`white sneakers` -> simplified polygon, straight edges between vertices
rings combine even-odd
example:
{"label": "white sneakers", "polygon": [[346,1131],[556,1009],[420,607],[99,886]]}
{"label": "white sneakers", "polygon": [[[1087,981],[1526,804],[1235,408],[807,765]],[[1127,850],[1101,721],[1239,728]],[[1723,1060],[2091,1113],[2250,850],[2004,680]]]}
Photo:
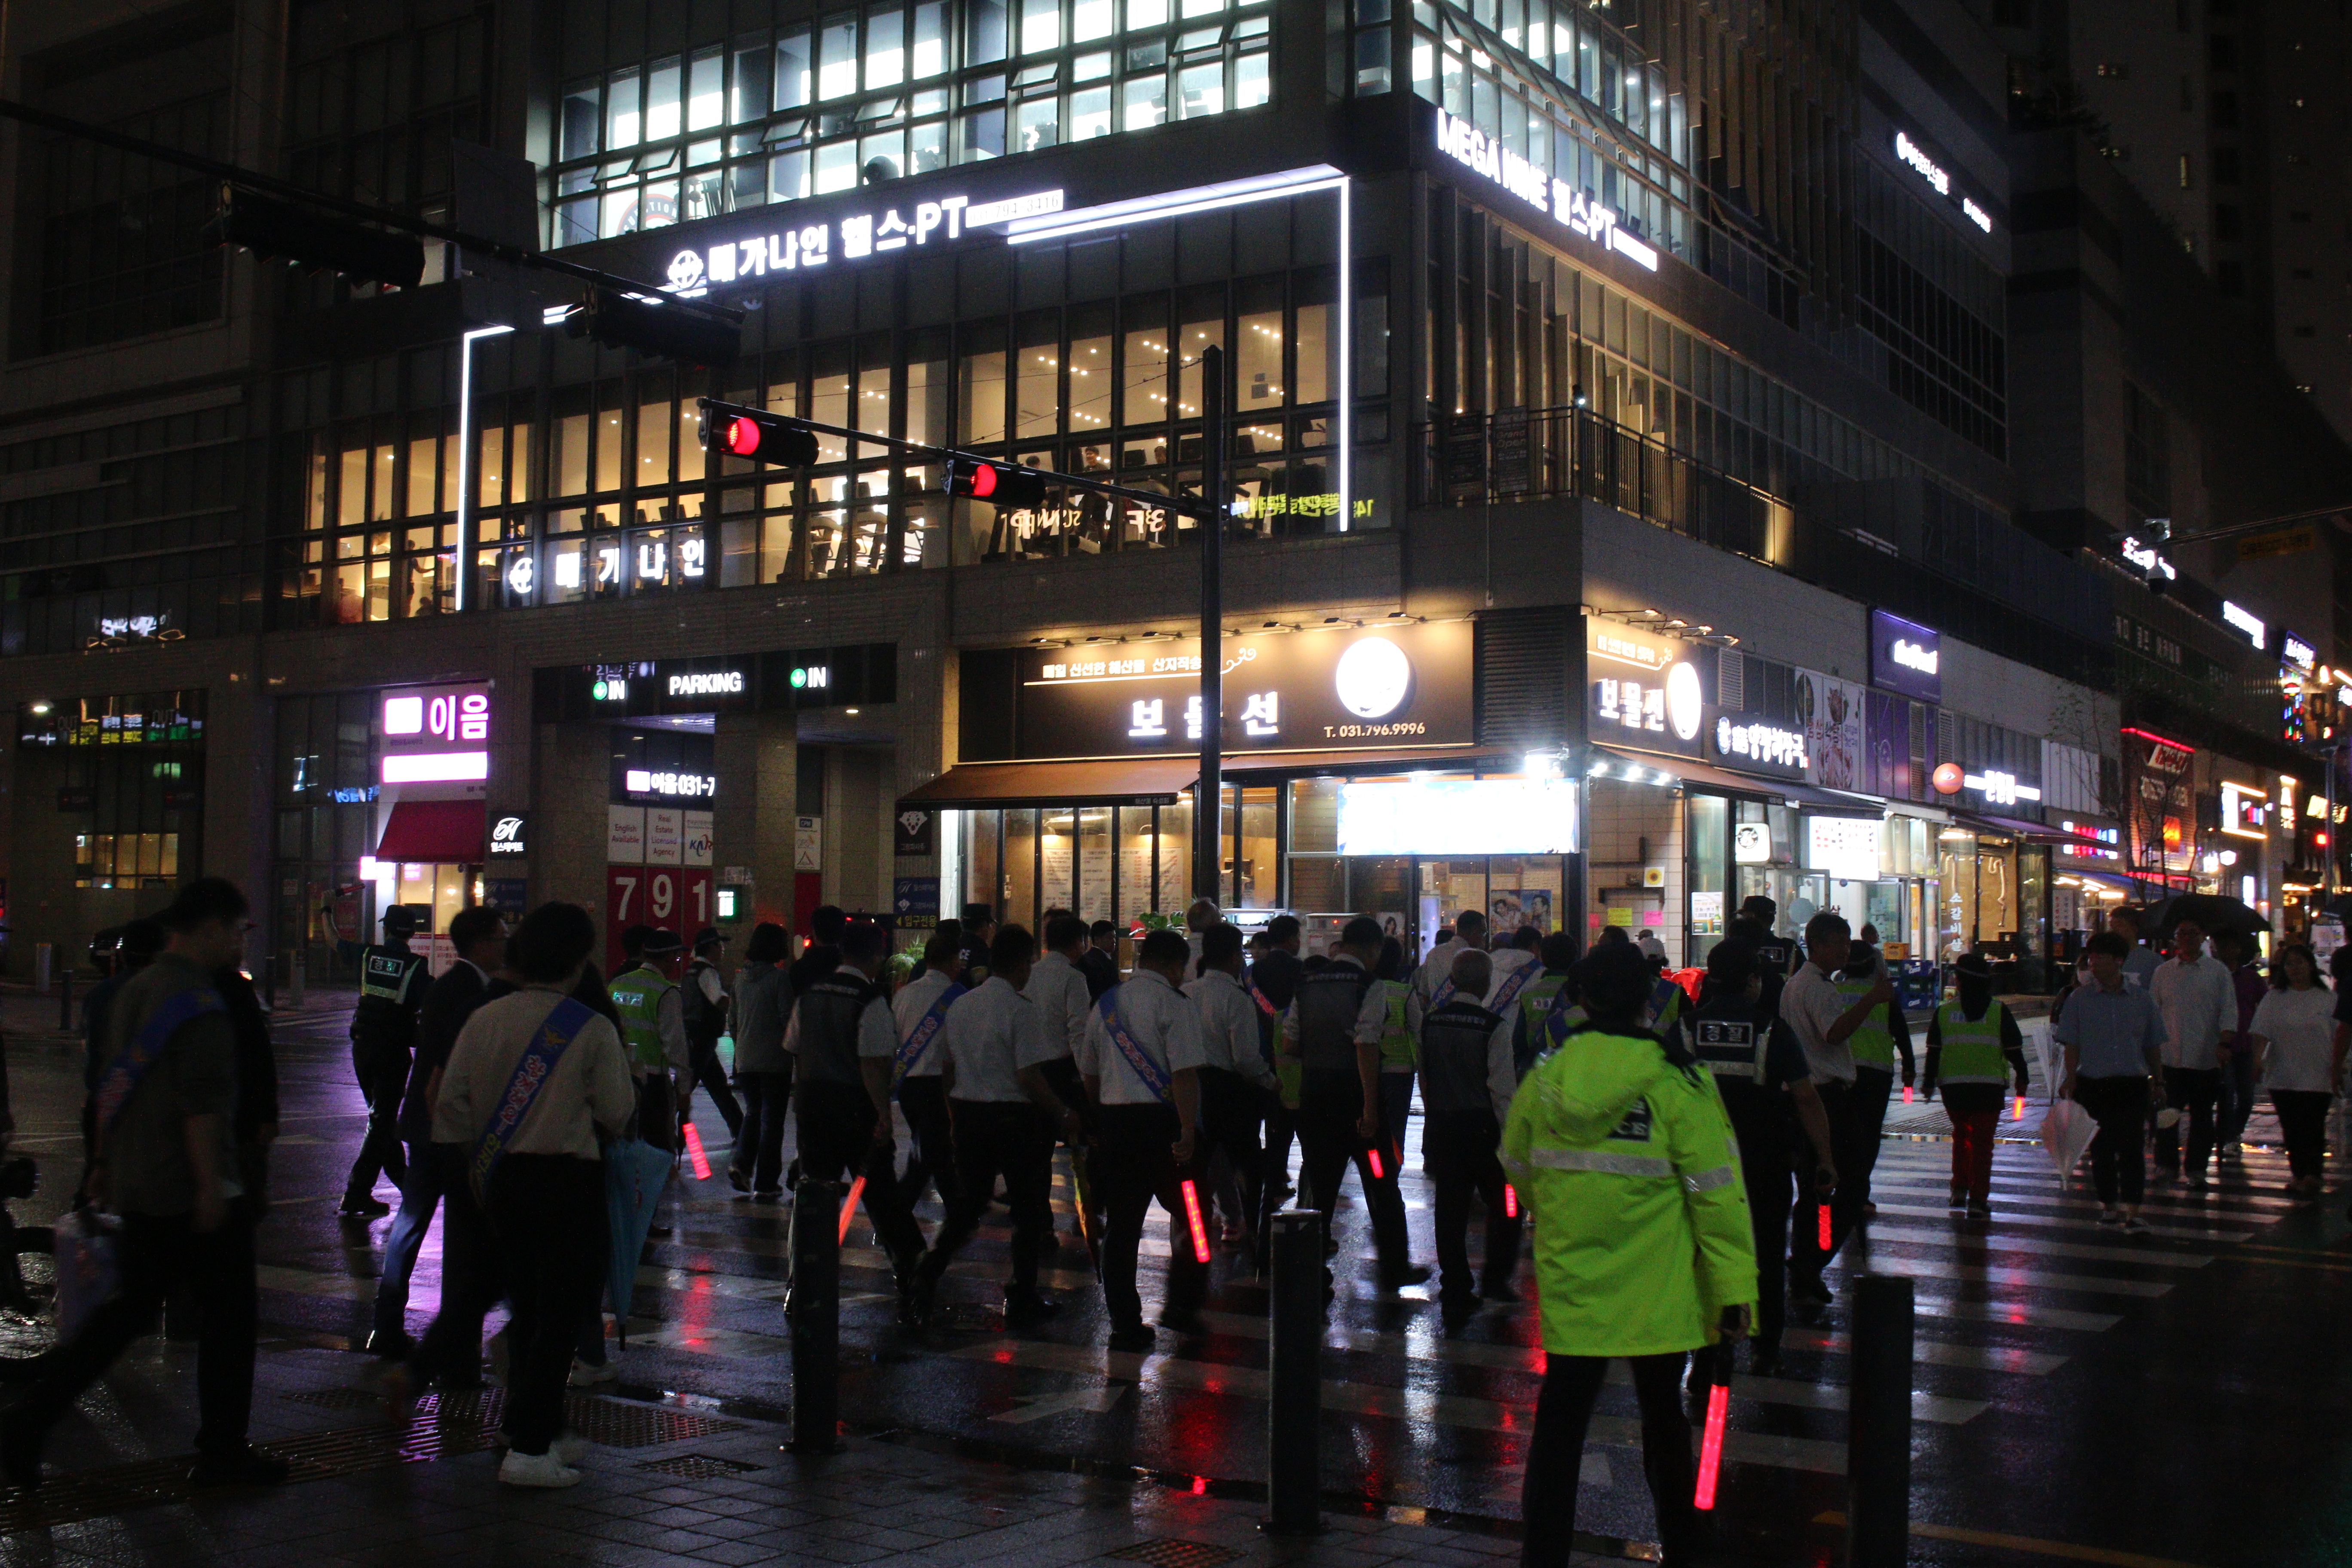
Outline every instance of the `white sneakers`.
{"label": "white sneakers", "polygon": [[509,1449],[499,1466],[499,1479],[502,1484],[520,1488],[559,1489],[577,1485],[583,1479],[581,1471],[567,1465],[553,1450],[542,1455],[530,1456]]}
{"label": "white sneakers", "polygon": [[616,1382],[620,1374],[616,1359],[608,1357],[604,1362],[592,1364],[574,1357],[568,1379],[569,1387],[583,1388],[601,1384]]}

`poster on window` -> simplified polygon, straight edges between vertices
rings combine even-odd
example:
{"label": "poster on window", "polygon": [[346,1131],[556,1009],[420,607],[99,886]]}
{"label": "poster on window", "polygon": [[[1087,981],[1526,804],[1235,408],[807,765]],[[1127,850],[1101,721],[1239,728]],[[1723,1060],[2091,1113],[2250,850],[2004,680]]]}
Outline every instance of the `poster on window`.
{"label": "poster on window", "polygon": [[2193,750],[2141,731],[2126,730],[2122,732],[2129,816],[2131,867],[2143,871],[2180,871],[2188,869],[2194,857]]}
{"label": "poster on window", "polygon": [[1807,739],[1807,777],[1815,784],[1838,789],[1858,790],[1865,757],[1864,742],[1865,687],[1801,668],[1795,671],[1792,684],[1796,715]]}

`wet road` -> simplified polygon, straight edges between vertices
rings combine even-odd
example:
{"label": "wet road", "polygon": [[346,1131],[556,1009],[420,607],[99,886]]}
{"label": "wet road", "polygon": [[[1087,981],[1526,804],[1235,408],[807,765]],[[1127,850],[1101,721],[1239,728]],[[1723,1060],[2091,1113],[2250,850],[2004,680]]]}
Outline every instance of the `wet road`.
{"label": "wet road", "polygon": [[[2342,1309],[2352,1264],[2340,1196],[2315,1215],[2279,1195],[2284,1157],[2252,1151],[2214,1193],[2152,1192],[2145,1238],[2099,1229],[2088,1194],[2059,1189],[2037,1147],[2002,1146],[1990,1226],[1962,1226],[1942,1206],[1948,1143],[1890,1140],[1875,1182],[1881,1215],[1831,1275],[1833,1287],[1865,1268],[1913,1277],[1920,1303],[1915,1416],[1915,1561],[1937,1563],[2316,1564],[2352,1562]],[[948,1276],[941,1324],[918,1336],[896,1327],[886,1265],[861,1215],[844,1258],[842,1411],[855,1428],[919,1432],[1046,1466],[1079,1461],[1197,1476],[1202,1488],[1263,1475],[1265,1340],[1261,1293],[1234,1254],[1219,1252],[1206,1337],[1141,1357],[1107,1353],[1099,1298],[1072,1231],[1066,1180],[1056,1189],[1064,1249],[1049,1258],[1046,1288],[1067,1304],[1043,1330],[1006,1335],[995,1307],[1007,1238],[1000,1210]],[[1324,1478],[1328,1493],[1395,1508],[1513,1519],[1541,1364],[1532,1306],[1490,1307],[1457,1339],[1440,1334],[1433,1286],[1385,1296],[1373,1287],[1362,1210],[1350,1202],[1339,1215],[1339,1282],[1324,1362]],[[663,1217],[677,1228],[641,1270],[622,1386],[696,1394],[772,1414],[790,1405],[791,1382],[781,1302],[787,1215],[686,1175]],[[366,1331],[385,1221],[340,1222],[333,1214],[362,1120],[337,1016],[315,1014],[280,1024],[284,1118],[272,1217],[260,1238],[268,1331],[298,1342],[348,1347]],[[1829,1563],[1840,1553],[1848,1348],[1842,1304],[1812,1329],[1792,1327],[1781,1378],[1736,1382],[1720,1516],[1727,1546],[1756,1563]],[[1631,1388],[1620,1380],[1604,1391],[1580,1485],[1580,1527],[1602,1536],[1652,1540]],[[9,1061],[22,1144],[47,1167],[37,1215],[69,1190],[78,1168],[73,1058],[17,1047]],[[1405,1184],[1417,1258],[1430,1258],[1428,1195],[1412,1152]],[[421,1330],[438,1291],[438,1227],[421,1263],[408,1321]],[[1166,1248],[1156,1211],[1141,1282],[1150,1315]],[[723,1165],[725,1126],[698,1100],[705,1147]]]}

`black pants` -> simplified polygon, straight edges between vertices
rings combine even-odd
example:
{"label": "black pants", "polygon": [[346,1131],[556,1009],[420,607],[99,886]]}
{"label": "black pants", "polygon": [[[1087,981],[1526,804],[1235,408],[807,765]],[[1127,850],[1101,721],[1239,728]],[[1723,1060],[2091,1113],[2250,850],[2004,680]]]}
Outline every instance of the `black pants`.
{"label": "black pants", "polygon": [[744,1113],[719,1062],[716,1038],[689,1043],[689,1070],[677,1110],[682,1132],[685,1123],[690,1120],[693,1088],[698,1086],[707,1089],[734,1140],[740,1141]]}
{"label": "black pants", "polygon": [[1880,1150],[1885,1121],[1895,1082],[1894,1071],[1869,1066],[1857,1066],[1855,1083],[1852,1091],[1855,1124],[1853,1151],[1860,1163],[1851,1172],[1841,1163],[1840,1180],[1855,1182],[1858,1188],[1855,1197],[1857,1210],[1871,1203],[1871,1179]]}
{"label": "black pants", "polygon": [[[922,1237],[899,1184],[891,1143],[876,1143],[877,1110],[865,1087],[804,1080],[800,1086],[797,1152],[803,1179],[832,1183],[864,1176],[863,1205],[898,1278],[905,1279],[924,1250]],[[838,1225],[838,1214],[824,1217],[826,1223]]]}
{"label": "black pants", "polygon": [[1423,1110],[1423,1167],[1433,1186],[1435,1244],[1443,1300],[1469,1303],[1480,1293],[1468,1261],[1467,1229],[1471,1199],[1475,1193],[1486,1209],[1484,1288],[1491,1291],[1509,1283],[1518,1258],[1521,1221],[1506,1199],[1504,1173],[1497,1155],[1501,1131],[1490,1110]]}
{"label": "black pants", "polygon": [[2098,1131],[2089,1149],[2095,1190],[2102,1205],[2138,1205],[2144,1197],[2145,1175],[2144,1137],[2148,1101],[2148,1079],[2145,1076],[2077,1077],[2074,1100],[2097,1122]]}
{"label": "black pants", "polygon": [[8,1425],[34,1438],[45,1434],[133,1341],[152,1332],[167,1293],[184,1287],[198,1314],[197,1388],[200,1421],[195,1446],[206,1455],[236,1456],[247,1447],[256,1354],[257,1304],[252,1213],[245,1199],[236,1199],[220,1227],[208,1234],[196,1231],[190,1215],[123,1215],[118,1247],[121,1289],[115,1299],[92,1310],[77,1335],[40,1358],[38,1374],[7,1415]]}
{"label": "black pants", "polygon": [[1283,1103],[1278,1094],[1267,1095],[1263,1143],[1259,1161],[1260,1179],[1256,1214],[1257,1265],[1262,1272],[1268,1265],[1272,1215],[1281,1206],[1288,1179],[1290,1151],[1297,1135],[1297,1111]]}
{"label": "black pants", "polygon": [[2315,1178],[2323,1175],[2326,1118],[2332,1095],[2325,1091],[2272,1089],[2268,1091],[2280,1122],[2293,1175],[2297,1179]]}
{"label": "black pants", "polygon": [[[1817,1278],[1849,1237],[1860,1215],[1859,1186],[1846,1173],[1859,1167],[1871,1152],[1859,1128],[1851,1086],[1834,1081],[1816,1084],[1829,1126],[1833,1153],[1841,1179],[1830,1205],[1831,1244],[1825,1252],[1820,1243],[1819,1204],[1810,1183],[1801,1184],[1790,1218],[1793,1228],[1789,1266],[1803,1279]],[[1867,1143],[1875,1144],[1874,1133]]]}
{"label": "black pants", "polygon": [[675,1154],[681,1146],[676,1095],[667,1068],[649,1069],[635,1080],[637,1106],[635,1135],[655,1148]]}
{"label": "black pants", "polygon": [[1181,1129],[1179,1116],[1171,1107],[1154,1104],[1104,1106],[1100,1112],[1101,1140],[1090,1164],[1106,1215],[1100,1271],[1108,1316],[1114,1331],[1139,1327],[1142,1309],[1136,1283],[1139,1243],[1150,1204],[1156,1199],[1169,1216],[1170,1262],[1162,1318],[1181,1321],[1197,1310],[1207,1290],[1209,1269],[1197,1255],[1181,1189],[1183,1180],[1192,1178],[1206,1235],[1206,1196],[1199,1189],[1200,1159],[1180,1170],[1171,1150]]}
{"label": "black pants", "polygon": [[[1522,1564],[1565,1568],[1571,1556],[1580,1464],[1594,1402],[1609,1363],[1607,1358],[1549,1355],[1527,1457],[1523,1495],[1525,1531]],[[1687,1422],[1680,1399],[1685,1355],[1678,1353],[1630,1358],[1642,1419],[1643,1467],[1654,1501],[1666,1568],[1689,1563],[1696,1531],[1694,1500],[1696,1479]]]}
{"label": "black pants", "polygon": [[1262,1213],[1263,1157],[1260,1146],[1260,1124],[1265,1113],[1265,1093],[1238,1074],[1222,1068],[1202,1068],[1200,1074],[1200,1121],[1196,1134],[1200,1144],[1196,1162],[1204,1173],[1213,1155],[1222,1151],[1232,1166],[1239,1184],[1242,1201],[1241,1217],[1246,1220]]}
{"label": "black pants", "polygon": [[1005,1288],[1008,1298],[1034,1297],[1040,1258],[1051,1227],[1050,1192],[1054,1130],[1034,1102],[950,1100],[957,1188],[945,1219],[918,1269],[918,1281],[926,1289],[935,1287],[950,1261],[975,1231],[1002,1176],[1012,1213],[1011,1270]]}
{"label": "black pants", "polygon": [[730,1166],[756,1191],[771,1193],[781,1190],[782,1164],[782,1146],[793,1087],[793,1074],[789,1068],[779,1071],[745,1071],[737,1076],[743,1100],[743,1113]]}
{"label": "black pants", "polygon": [[[475,1197],[467,1173],[469,1146],[440,1142],[431,1146],[442,1195],[443,1254],[441,1295],[437,1315],[418,1342],[407,1365],[419,1385],[438,1381],[446,1386],[475,1386],[480,1382],[484,1321],[488,1311],[506,1293],[503,1263],[488,1217]],[[606,1242],[598,1241],[598,1255],[603,1256]]]}
{"label": "black pants", "polygon": [[[2199,1069],[2168,1067],[2164,1068],[2166,1104],[2179,1110],[2187,1126],[2186,1175],[2202,1178],[2214,1145],[2216,1103],[2220,1093],[2221,1073],[2219,1068]],[[2156,1131],[2154,1158],[2157,1166],[2170,1175],[2184,1174],[2180,1121]]]}
{"label": "black pants", "polygon": [[543,1456],[562,1429],[564,1392],[583,1322],[605,1275],[609,1231],[601,1163],[571,1156],[520,1154],[504,1156],[490,1178],[488,1206],[511,1305],[505,1423],[517,1453]]}
{"label": "black pants", "polygon": [[1326,1236],[1331,1235],[1339,1192],[1348,1164],[1354,1163],[1371,1222],[1381,1269],[1384,1275],[1395,1273],[1411,1265],[1404,1211],[1396,1183],[1397,1173],[1389,1153],[1358,1135],[1357,1123],[1363,1110],[1360,1085],[1354,1074],[1310,1077],[1303,1086],[1297,1127],[1304,1152],[1304,1181],[1313,1205],[1326,1215]]}
{"label": "black pants", "polygon": [[[1097,1234],[1101,1199],[1090,1166],[1089,1141],[1084,1137],[1076,1144],[1066,1143],[1055,1132],[1055,1143],[1067,1149],[1072,1171],[1074,1205],[1092,1212],[1082,1212],[1075,1237],[1083,1243],[1089,1234]],[[1095,1126],[1096,1110],[1086,1093],[1083,1080],[1074,1058],[1063,1056],[1039,1064],[1039,1072],[1057,1098],[1090,1130]],[[1047,1225],[1050,1235],[1051,1220],[1049,1208]]]}
{"label": "black pants", "polygon": [[366,1131],[346,1181],[346,1200],[368,1197],[381,1174],[401,1184],[407,1173],[404,1153],[394,1126],[411,1067],[411,1049],[405,1042],[362,1043],[355,1039],[351,1049],[354,1073],[368,1107]]}
{"label": "black pants", "polygon": [[926,1184],[936,1187],[944,1206],[952,1207],[956,1187],[954,1143],[947,1100],[940,1075],[904,1078],[898,1089],[898,1102],[909,1130],[912,1151],[900,1184],[909,1207],[920,1201]]}
{"label": "black pants", "polygon": [[[1796,1172],[1787,1110],[1779,1104],[1748,1104],[1749,1098],[1762,1099],[1753,1085],[1740,1084],[1726,1099],[1728,1103],[1737,1094],[1742,1102],[1729,1107],[1749,1209],[1758,1277],[1758,1310],[1751,1353],[1756,1356],[1778,1355],[1785,1331],[1788,1231],[1792,1202],[1791,1183]],[[1806,1143],[1805,1184],[1810,1187],[1811,1149]]]}

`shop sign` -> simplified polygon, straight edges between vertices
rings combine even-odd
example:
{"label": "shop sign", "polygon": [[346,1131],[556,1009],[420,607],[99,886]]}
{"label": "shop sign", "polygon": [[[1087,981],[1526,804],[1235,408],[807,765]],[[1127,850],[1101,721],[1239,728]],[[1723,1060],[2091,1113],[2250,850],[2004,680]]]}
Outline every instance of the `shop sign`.
{"label": "shop sign", "polygon": [[78,813],[93,811],[95,806],[95,789],[90,786],[60,786],[57,793],[57,809],[62,813]]}
{"label": "shop sign", "polygon": [[390,689],[379,694],[378,716],[382,742],[380,778],[383,784],[479,783],[488,779],[492,704],[491,688],[486,681]]}
{"label": "shop sign", "polygon": [[1981,773],[1963,773],[1963,787],[1981,793],[1986,804],[1993,805],[2013,805],[2021,801],[2038,804],[2042,796],[2039,786],[2021,783],[2013,774],[1997,770],[1989,770]]}
{"label": "shop sign", "polygon": [[789,710],[895,701],[896,643],[879,643],[672,659],[613,662],[536,671],[532,717],[539,721],[759,710]]}
{"label": "shop sign", "polygon": [[707,800],[716,796],[717,775],[688,770],[627,768],[622,770],[622,793],[629,799]]}
{"label": "shop sign", "polygon": [[204,739],[204,693],[199,691],[32,701],[18,705],[18,744],[28,749],[151,743]]}
{"label": "shop sign", "polygon": [[900,931],[936,928],[940,911],[940,879],[936,877],[903,877],[894,879],[892,911],[895,928]]}
{"label": "shop sign", "polygon": [[1577,811],[1578,786],[1570,780],[1552,779],[1439,780],[1349,780],[1340,784],[1337,830],[1339,851],[1343,856],[1419,854],[1436,857],[1571,853],[1580,849]]}
{"label": "shop sign", "polygon": [[1853,881],[1876,881],[1880,876],[1884,824],[1882,819],[1817,816],[1805,818],[1807,838],[1806,868],[1824,872],[1835,879]]}
{"label": "shop sign", "polygon": [[1435,139],[1438,151],[1511,194],[1520,201],[1549,216],[1570,233],[1598,247],[1622,255],[1649,271],[1657,270],[1658,250],[1624,229],[1620,214],[1584,192],[1553,177],[1472,125],[1440,108],[1435,110]]}
{"label": "shop sign", "polygon": [[1937,631],[1874,608],[1870,616],[1872,684],[1922,702],[1940,703],[1940,634]]}
{"label": "shop sign", "polygon": [[506,814],[497,817],[491,822],[488,847],[488,858],[493,860],[521,858],[527,855],[527,816],[523,814]]}
{"label": "shop sign", "polygon": [[506,915],[510,920],[520,920],[528,906],[528,881],[522,878],[496,877],[484,879],[484,903]]}
{"label": "shop sign", "polygon": [[[1223,640],[1223,747],[1230,755],[1259,751],[1374,752],[1392,747],[1468,742],[1473,740],[1473,629],[1467,621],[1249,636]],[[1021,757],[1181,755],[1197,750],[1201,740],[1200,646],[1196,641],[1171,640],[1024,652],[1016,751]]]}
{"label": "shop sign", "polygon": [[709,870],[615,865],[608,868],[605,930],[607,938],[606,973],[616,973],[624,967],[621,937],[629,926],[641,923],[673,931],[687,939],[712,921],[717,906]]}
{"label": "shop sign", "polygon": [[978,204],[960,194],[843,216],[835,222],[818,221],[677,251],[667,264],[665,292],[689,299],[703,297],[711,288],[763,279],[767,276],[824,268],[837,259],[845,263],[961,238],[965,232],[1063,211],[1064,192],[1055,190]]}
{"label": "shop sign", "polygon": [[1588,735],[1594,743],[1704,758],[1735,771],[1777,778],[1801,779],[1810,776],[1816,749],[1807,731],[1816,725],[1837,753],[1841,776],[1851,788],[1865,753],[1862,689],[1753,658],[1742,658],[1740,682],[1730,701],[1722,700],[1722,661],[1713,646],[1696,646],[1594,615],[1586,618],[1589,691]]}
{"label": "shop sign", "polygon": [[795,818],[794,852],[794,868],[796,871],[822,871],[823,821],[819,816],[800,816]]}
{"label": "shop sign", "polygon": [[649,866],[678,866],[683,864],[683,812],[675,808],[655,806],[646,810],[646,864]]}
{"label": "shop sign", "polygon": [[356,805],[371,803],[378,799],[380,795],[380,785],[371,785],[362,786],[341,787],[329,791],[329,799],[335,805]]}
{"label": "shop sign", "polygon": [[1758,822],[1740,822],[1734,826],[1734,863],[1739,865],[1764,865],[1771,863],[1772,852],[1769,824]]}
{"label": "shop sign", "polygon": [[2267,837],[2268,802],[2266,793],[2230,781],[2222,781],[2220,785],[2221,814],[2220,829],[2224,834],[2258,840]]}
{"label": "shop sign", "polygon": [[607,862],[614,865],[635,865],[644,863],[646,834],[646,808],[641,805],[608,805]]}
{"label": "shop sign", "polygon": [[2130,862],[2135,870],[2186,871],[2191,861],[2193,820],[2192,770],[2195,750],[2140,730],[2126,730],[2121,733],[2131,816],[2127,825]]}
{"label": "shop sign", "polygon": [[2059,831],[2066,837],[2057,847],[2060,858],[2119,867],[2122,861],[2121,830],[2116,826],[2064,819],[2058,824]]}
{"label": "shop sign", "polygon": [[1593,742],[1694,756],[1699,754],[1708,705],[1700,663],[1692,646],[1595,616],[1585,620],[1590,689],[1589,735]]}
{"label": "shop sign", "polygon": [[1736,767],[1745,764],[1749,771],[1772,770],[1792,774],[1803,773],[1808,768],[1808,745],[1803,731],[1764,721],[1736,722],[1727,716],[1717,720],[1713,749],[1718,758]]}
{"label": "shop sign", "polygon": [[[1897,161],[1912,169],[1940,195],[1951,200],[1953,183],[1950,174],[1930,158],[1905,132],[1898,130],[1895,134],[1893,148]],[[1990,215],[1972,200],[1964,195],[1958,201],[1963,216],[1981,231],[1990,234],[1993,226]]]}
{"label": "shop sign", "polygon": [[712,866],[715,839],[712,813],[688,809],[683,815],[682,865],[689,867],[708,868]]}
{"label": "shop sign", "polygon": [[901,806],[894,818],[894,858],[915,858],[927,857],[936,853],[936,813],[927,808],[912,806]]}
{"label": "shop sign", "polygon": [[1805,765],[1813,783],[1828,787],[1848,790],[1861,789],[1866,757],[1864,736],[1865,688],[1811,670],[1795,670],[1791,689],[1805,742]]}

